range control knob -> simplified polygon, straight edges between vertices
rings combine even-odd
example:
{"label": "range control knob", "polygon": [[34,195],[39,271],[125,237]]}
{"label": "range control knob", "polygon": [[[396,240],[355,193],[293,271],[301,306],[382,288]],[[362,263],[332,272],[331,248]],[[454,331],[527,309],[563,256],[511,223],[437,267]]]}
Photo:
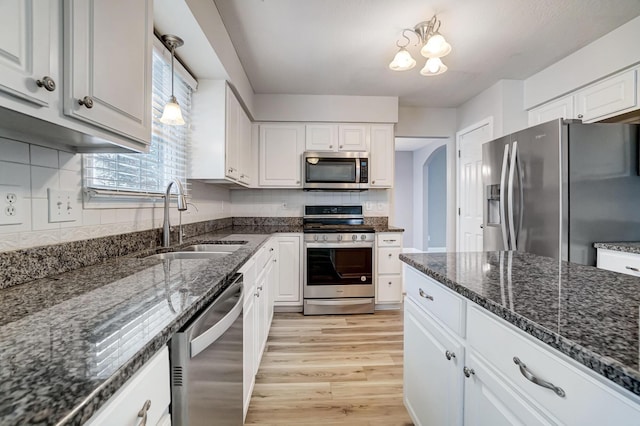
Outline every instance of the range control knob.
{"label": "range control knob", "polygon": [[343,237],[343,235],[339,234],[337,238],[339,240],[337,241],[342,241]]}
{"label": "range control knob", "polygon": [[327,235],[323,235],[323,240],[325,241],[329,240],[328,239]]}
{"label": "range control knob", "polygon": [[318,241],[318,235],[317,234],[313,236],[314,240],[314,241]]}
{"label": "range control knob", "polygon": [[360,237],[361,240],[366,240],[366,235],[362,234]]}
{"label": "range control knob", "polygon": [[357,240],[357,235],[353,234],[355,235],[352,235],[352,240],[355,241]]}

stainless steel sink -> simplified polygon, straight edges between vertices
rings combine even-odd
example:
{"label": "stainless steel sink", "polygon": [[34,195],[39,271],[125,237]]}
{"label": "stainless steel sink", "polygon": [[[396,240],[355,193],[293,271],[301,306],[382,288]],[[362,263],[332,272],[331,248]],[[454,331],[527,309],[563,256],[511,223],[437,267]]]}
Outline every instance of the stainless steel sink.
{"label": "stainless steel sink", "polygon": [[161,253],[152,255],[145,257],[148,259],[170,260],[189,259],[214,259],[221,258],[230,254],[230,252],[215,252],[193,251],[182,251],[178,252],[173,252]]}
{"label": "stainless steel sink", "polygon": [[194,245],[188,246],[182,249],[186,252],[197,252],[222,253],[229,254],[243,247],[243,244],[198,244]]}

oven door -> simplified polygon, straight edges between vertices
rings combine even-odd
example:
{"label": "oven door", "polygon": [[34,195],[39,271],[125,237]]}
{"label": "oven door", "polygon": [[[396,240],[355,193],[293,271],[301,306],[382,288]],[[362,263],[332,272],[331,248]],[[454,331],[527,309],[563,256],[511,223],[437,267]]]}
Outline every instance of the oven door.
{"label": "oven door", "polygon": [[305,153],[303,166],[304,170],[304,189],[340,189],[344,190],[353,189],[360,189],[360,160],[356,157],[347,157],[348,153],[341,153],[342,156],[333,156],[329,153]]}
{"label": "oven door", "polygon": [[373,244],[347,243],[339,244],[313,243],[305,243],[304,298],[333,298],[374,297],[373,274]]}

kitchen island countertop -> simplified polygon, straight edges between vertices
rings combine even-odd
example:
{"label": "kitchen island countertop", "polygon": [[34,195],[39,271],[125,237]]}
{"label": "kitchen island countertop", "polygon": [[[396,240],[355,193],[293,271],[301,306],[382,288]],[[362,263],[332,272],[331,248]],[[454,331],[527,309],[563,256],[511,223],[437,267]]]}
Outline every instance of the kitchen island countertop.
{"label": "kitchen island countertop", "polygon": [[[209,240],[241,240],[246,242],[240,249],[222,258],[215,259],[166,261],[129,256],[110,259],[102,263],[16,286],[0,291],[0,424],[83,424],[140,368],[195,314],[214,299],[226,286],[228,281],[268,238],[275,230],[256,229],[241,236],[236,228],[233,235],[222,231],[195,237],[191,243]],[[126,326],[143,322],[147,325],[134,334]]]}
{"label": "kitchen island countertop", "polygon": [[406,253],[399,255],[402,261],[545,343],[633,393],[640,396],[640,338],[639,334],[640,278],[520,252],[461,252],[457,253]]}
{"label": "kitchen island countertop", "polygon": [[640,242],[601,242],[593,244],[596,249],[603,249],[622,252],[627,253],[640,254]]}

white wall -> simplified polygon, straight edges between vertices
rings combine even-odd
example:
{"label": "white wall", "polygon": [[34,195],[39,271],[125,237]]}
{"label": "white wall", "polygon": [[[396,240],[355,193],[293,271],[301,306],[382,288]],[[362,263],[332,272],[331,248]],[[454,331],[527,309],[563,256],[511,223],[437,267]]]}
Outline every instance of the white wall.
{"label": "white wall", "polygon": [[413,151],[395,151],[395,170],[393,196],[393,225],[404,228],[403,245],[406,247],[414,247],[413,230],[414,201],[413,196],[413,181],[414,177],[413,170]]}
{"label": "white wall", "polygon": [[365,216],[389,216],[389,190],[370,190],[362,192],[307,192],[297,189],[240,189],[231,191],[231,215],[241,217],[261,216],[272,217],[300,217],[304,215],[303,206],[308,205],[357,204],[363,205]]}
{"label": "white wall", "polygon": [[394,123],[398,121],[398,98],[387,96],[350,96],[316,95],[259,94],[254,95],[255,112],[254,119],[258,121],[329,122],[369,122]]}
{"label": "white wall", "polygon": [[409,107],[399,107],[399,113],[395,136],[398,137],[422,137],[435,138],[442,137],[447,138],[455,135],[456,129],[456,118],[457,112],[455,108],[431,108]]}
{"label": "white wall", "polygon": [[575,90],[592,82],[635,64],[640,63],[640,48],[638,47],[640,38],[640,16],[632,20],[586,46],[527,79],[524,83],[524,108],[529,109],[557,97]]}
{"label": "white wall", "polygon": [[[0,138],[0,185],[19,185],[23,196],[24,222],[20,225],[0,225],[0,251],[6,251],[70,241],[80,240],[161,227],[163,218],[162,201],[157,201],[157,207],[135,207],[100,209],[83,209],[79,220],[75,222],[49,223],[48,214],[47,188],[57,189],[74,192],[81,208],[82,191],[81,170],[81,154],[73,155],[65,152]],[[197,206],[198,212],[190,205],[188,211],[183,213],[183,223],[188,223],[220,218],[228,217],[230,209],[229,190],[193,182],[190,202]],[[176,208],[172,207],[170,216],[172,224],[178,224],[178,213]]]}

